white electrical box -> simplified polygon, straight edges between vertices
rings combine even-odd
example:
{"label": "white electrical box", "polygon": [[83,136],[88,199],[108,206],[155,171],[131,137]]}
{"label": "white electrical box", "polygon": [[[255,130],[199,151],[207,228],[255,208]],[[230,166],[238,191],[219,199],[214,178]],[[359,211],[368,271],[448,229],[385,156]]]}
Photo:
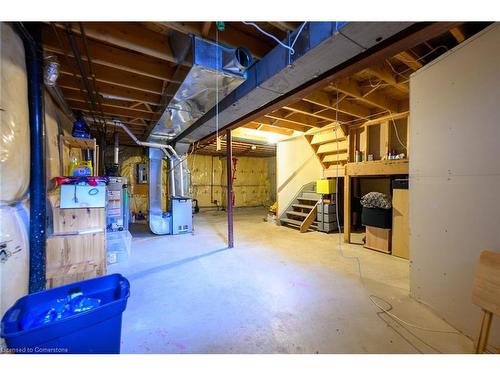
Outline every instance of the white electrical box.
{"label": "white electrical box", "polygon": [[60,186],[60,208],[94,208],[105,207],[106,203],[106,185],[99,186],[81,185],[71,185],[67,184]]}

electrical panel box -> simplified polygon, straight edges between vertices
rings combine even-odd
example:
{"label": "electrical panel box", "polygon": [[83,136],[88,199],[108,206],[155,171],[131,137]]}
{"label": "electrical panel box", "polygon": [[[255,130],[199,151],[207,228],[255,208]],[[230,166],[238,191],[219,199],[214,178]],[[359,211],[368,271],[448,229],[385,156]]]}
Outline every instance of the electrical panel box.
{"label": "electrical panel box", "polygon": [[106,203],[106,186],[95,186],[74,184],[63,184],[60,189],[60,208],[90,208],[105,207]]}
{"label": "electrical panel box", "polygon": [[141,164],[136,164],[136,183],[139,184],[144,184],[148,183],[148,172],[147,165],[144,163],[139,163]]}

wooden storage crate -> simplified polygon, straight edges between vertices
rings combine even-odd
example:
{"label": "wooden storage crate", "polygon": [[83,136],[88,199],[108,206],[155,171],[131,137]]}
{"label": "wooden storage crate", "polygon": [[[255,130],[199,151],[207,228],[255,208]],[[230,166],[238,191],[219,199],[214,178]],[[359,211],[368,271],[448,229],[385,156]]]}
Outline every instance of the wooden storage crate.
{"label": "wooden storage crate", "polygon": [[365,247],[371,249],[379,251],[386,253],[391,253],[391,229],[379,228],[378,227],[366,226],[366,238]]}
{"label": "wooden storage crate", "polygon": [[47,288],[66,284],[70,282],[77,281],[106,274],[105,232],[97,233],[73,235],[55,235],[47,237],[46,258],[46,284]]}
{"label": "wooden storage crate", "polygon": [[52,270],[47,270],[46,288],[52,288],[74,282],[105,275],[105,263],[100,265],[90,262],[88,263],[77,264]]}
{"label": "wooden storage crate", "polygon": [[57,207],[53,209],[53,234],[68,234],[77,232],[81,230],[91,230],[104,229],[106,225],[105,209],[101,208],[74,208],[62,209]]}

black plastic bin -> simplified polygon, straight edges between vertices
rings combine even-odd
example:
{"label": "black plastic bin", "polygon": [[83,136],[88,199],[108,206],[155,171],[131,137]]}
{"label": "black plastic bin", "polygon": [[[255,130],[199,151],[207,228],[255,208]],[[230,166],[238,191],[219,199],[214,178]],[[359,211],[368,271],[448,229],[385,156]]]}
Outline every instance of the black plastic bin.
{"label": "black plastic bin", "polygon": [[362,215],[361,217],[362,225],[376,227],[380,228],[389,229],[392,227],[392,209],[373,208],[369,208],[363,207],[362,210]]}

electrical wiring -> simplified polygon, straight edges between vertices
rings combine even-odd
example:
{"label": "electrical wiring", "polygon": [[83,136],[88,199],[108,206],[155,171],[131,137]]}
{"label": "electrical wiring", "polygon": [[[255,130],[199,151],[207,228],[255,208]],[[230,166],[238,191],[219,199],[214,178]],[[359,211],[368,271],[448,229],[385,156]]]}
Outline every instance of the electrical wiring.
{"label": "electrical wiring", "polygon": [[425,331],[438,333],[455,334],[461,334],[459,331],[443,330],[432,329],[424,327],[419,326],[408,322],[400,318],[394,314],[392,314],[389,310],[391,309],[386,309],[378,304],[379,303],[375,302],[374,298],[378,299],[387,303],[384,299],[378,296],[371,294],[369,297],[370,301],[383,312],[399,322],[400,323],[406,326],[414,328]]}
{"label": "electrical wiring", "polygon": [[[461,334],[457,331],[443,330],[432,329],[427,327],[424,327],[405,321],[389,311],[392,310],[392,306],[382,298],[371,293],[368,298],[374,306],[381,310],[382,313],[386,314],[403,325],[409,327],[424,331],[447,334]],[[360,260],[358,256],[345,256],[342,245],[342,229],[340,225],[339,214],[338,201],[337,199],[335,212],[339,234],[338,237],[339,241],[338,244],[340,255],[345,259],[355,260],[357,264],[359,278],[364,288],[366,288]],[[339,164],[340,160],[339,155],[339,142],[336,142],[337,155],[336,172],[336,190],[338,193],[339,181]],[[338,90],[336,90],[337,99],[335,120],[336,122],[334,129],[335,139],[338,139],[337,135],[338,121]],[[383,301],[391,307],[387,309],[381,306],[374,300],[376,299]],[[430,347],[432,347],[427,343],[419,338],[419,340],[423,342]],[[350,197],[344,197],[344,199],[350,199]],[[410,343],[410,345],[414,345]]]}
{"label": "electrical wiring", "polygon": [[[391,117],[391,119],[395,132],[396,137],[401,146],[406,150],[407,150],[407,146],[402,142],[399,136],[399,135],[395,121],[393,117]],[[391,116],[392,116],[392,113],[389,109],[388,111]]]}
{"label": "electrical wiring", "polygon": [[[440,45],[436,47],[431,49],[432,50],[428,52],[422,56],[416,59],[412,60],[408,60],[400,57],[398,58],[399,60],[404,62],[411,63],[417,61],[417,62],[422,60],[431,54],[440,49],[445,49],[445,51],[448,51],[450,49],[446,46],[444,45]],[[403,74],[409,71],[413,71],[415,69],[409,68],[399,73]]]}
{"label": "electrical wiring", "polygon": [[[339,214],[338,199],[336,199],[335,211],[337,224],[339,233],[338,237],[339,241],[338,245],[341,256],[346,259],[352,259],[356,260],[358,268],[358,272],[360,276],[360,279],[364,287],[364,280],[362,276],[361,265],[360,261],[358,257],[350,257],[345,255],[343,251],[342,244],[342,235],[341,237],[342,230],[340,225]],[[339,172],[340,154],[337,130],[339,126],[338,117],[338,105],[340,101],[339,98],[339,93],[336,89],[336,99],[335,124],[334,131],[336,142],[336,148],[337,154],[336,159],[336,190],[338,193],[339,185]]]}
{"label": "electrical wiring", "polygon": [[301,33],[307,22],[302,23],[293,41],[290,46],[284,43],[275,36],[270,33],[269,33],[263,29],[254,22],[243,21],[244,24],[250,25],[254,27],[258,30],[263,34],[269,37],[274,40],[280,45],[285,48],[289,50],[291,55],[295,54],[294,46],[298,38]]}
{"label": "electrical wiring", "polygon": [[[398,75],[402,77],[407,81],[405,81],[406,83],[409,79],[410,78],[406,76],[402,73],[397,71],[392,64],[387,58],[386,60],[385,60],[393,72]],[[402,83],[404,82],[399,82]]]}

